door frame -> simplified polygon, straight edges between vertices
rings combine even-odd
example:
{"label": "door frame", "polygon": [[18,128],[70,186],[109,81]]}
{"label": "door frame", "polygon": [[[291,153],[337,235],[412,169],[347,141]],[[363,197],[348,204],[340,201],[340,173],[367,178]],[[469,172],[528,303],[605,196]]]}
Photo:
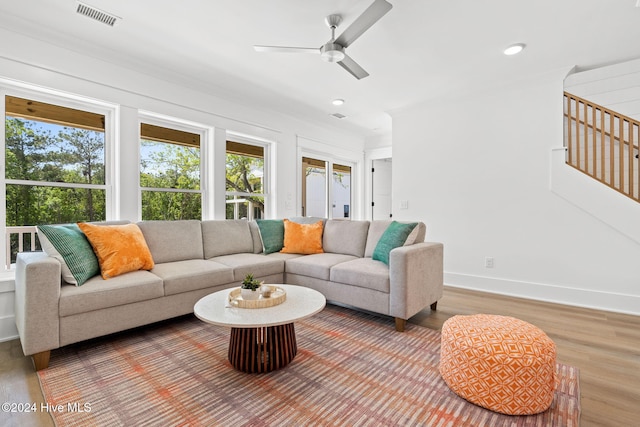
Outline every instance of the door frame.
{"label": "door frame", "polygon": [[[333,163],[352,167],[351,178],[351,215],[350,219],[363,219],[365,212],[363,201],[364,199],[364,153],[347,150],[318,141],[303,137],[297,135],[297,154],[296,158],[297,194],[296,215],[302,216],[302,202],[303,192],[302,177],[304,173],[302,169],[302,157],[309,157],[328,162],[327,175],[333,171]],[[332,196],[332,185],[327,185],[327,198],[326,217],[330,218],[332,215],[328,202]]]}

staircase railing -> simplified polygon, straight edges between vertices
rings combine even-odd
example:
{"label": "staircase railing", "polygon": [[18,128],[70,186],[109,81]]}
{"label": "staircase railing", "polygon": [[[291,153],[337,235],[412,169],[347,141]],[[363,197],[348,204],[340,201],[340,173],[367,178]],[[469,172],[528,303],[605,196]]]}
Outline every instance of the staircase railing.
{"label": "staircase railing", "polygon": [[634,119],[611,110],[570,93],[564,91],[565,143],[568,152],[566,163],[608,186],[635,200],[640,202],[640,170],[638,162],[638,156],[640,137],[640,121]]}

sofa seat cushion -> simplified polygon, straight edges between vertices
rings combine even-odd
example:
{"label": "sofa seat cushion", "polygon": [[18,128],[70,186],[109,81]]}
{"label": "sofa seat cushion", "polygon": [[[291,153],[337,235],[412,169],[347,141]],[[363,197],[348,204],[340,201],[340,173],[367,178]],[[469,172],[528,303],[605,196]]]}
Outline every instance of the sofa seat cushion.
{"label": "sofa seat cushion", "polygon": [[382,292],[390,293],[389,267],[381,261],[377,261],[370,258],[360,258],[347,262],[341,263],[331,268],[330,277],[331,281],[370,289]]}
{"label": "sofa seat cushion", "polygon": [[284,272],[284,260],[273,258],[260,254],[245,253],[237,254],[215,257],[210,260],[233,268],[234,276],[234,281],[242,281],[247,274],[253,274],[255,278],[276,274],[280,274]]}
{"label": "sofa seat cushion", "polygon": [[164,280],[164,291],[166,296],[230,283],[234,281],[232,268],[219,263],[207,260],[186,260],[157,264],[152,271],[152,272]]}
{"label": "sofa seat cushion", "polygon": [[151,272],[138,270],[105,280],[101,276],[96,276],[88,280],[80,287],[64,284],[61,288],[59,303],[59,311],[61,317],[143,301],[164,296],[162,279]]}
{"label": "sofa seat cushion", "polygon": [[302,257],[306,255],[298,254],[291,254],[279,252],[277,252],[266,255],[267,258],[272,259],[277,259],[282,260],[286,263],[289,260]]}
{"label": "sofa seat cushion", "polygon": [[330,280],[330,272],[331,268],[338,264],[357,259],[355,256],[349,255],[330,253],[323,253],[319,254],[314,254],[292,259],[286,261],[285,272],[295,274],[311,277],[323,280]]}

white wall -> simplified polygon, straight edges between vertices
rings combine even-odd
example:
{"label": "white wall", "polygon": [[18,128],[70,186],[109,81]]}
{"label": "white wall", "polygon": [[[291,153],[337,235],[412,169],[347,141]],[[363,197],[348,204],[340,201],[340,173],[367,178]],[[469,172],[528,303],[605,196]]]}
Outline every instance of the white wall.
{"label": "white wall", "polygon": [[[326,146],[348,151],[354,158],[363,159],[364,137],[264,108],[255,107],[245,100],[225,99],[207,91],[181,86],[120,67],[105,60],[86,56],[21,35],[0,29],[0,91],[22,83],[110,103],[118,106],[119,126],[117,131],[121,166],[120,180],[137,180],[138,111],[142,110],[183,120],[214,128],[213,136],[215,163],[216,168],[209,184],[217,194],[224,194],[224,151],[226,130],[251,136],[274,142],[275,167],[279,173],[275,175],[272,198],[277,204],[269,210],[274,217],[296,216],[298,203],[292,200],[298,193],[299,182],[296,166],[298,162],[298,146],[301,135]],[[13,282],[9,274],[6,279],[0,278],[0,341],[14,337],[16,332],[13,320]],[[137,220],[138,187],[128,182],[122,182],[119,198],[119,212],[114,213],[116,218]],[[224,197],[217,197],[213,210],[215,218],[224,218]],[[356,189],[358,197],[363,198],[361,190]]]}
{"label": "white wall", "polygon": [[[304,136],[332,147],[348,148],[361,158],[364,147],[364,137],[358,135],[266,109],[253,107],[249,101],[221,98],[210,92],[181,86],[120,67],[107,61],[86,56],[24,36],[0,29],[0,77],[29,83],[120,105],[124,117],[130,119],[130,115],[139,109],[215,127],[217,131],[224,129],[276,142],[276,163],[279,167],[276,185],[277,193],[296,194],[295,169],[288,166],[296,163],[296,148],[298,137]],[[295,208],[287,209],[282,199],[275,210],[275,214],[280,217],[295,215]],[[122,140],[122,144],[138,144],[136,140]],[[224,145],[224,140],[216,142]]]}
{"label": "white wall", "polygon": [[638,59],[569,75],[565,80],[564,86],[566,91],[617,112],[640,121],[640,59]]}
{"label": "white wall", "polygon": [[[563,303],[640,314],[640,243],[618,228],[576,203],[560,191],[554,191],[551,176],[553,170],[569,168],[553,149],[563,146],[563,80],[569,70],[559,70],[508,86],[483,91],[460,98],[393,112],[393,163],[393,182],[394,204],[407,199],[409,209],[401,210],[394,206],[394,219],[418,219],[427,223],[427,240],[444,242],[445,250],[445,284]],[[590,200],[598,194],[589,192],[592,184],[574,187],[580,198]],[[622,219],[638,218],[636,206],[625,205],[626,213]],[[600,206],[606,216],[615,217],[614,207]],[[485,268],[485,257],[494,257],[494,268]]]}

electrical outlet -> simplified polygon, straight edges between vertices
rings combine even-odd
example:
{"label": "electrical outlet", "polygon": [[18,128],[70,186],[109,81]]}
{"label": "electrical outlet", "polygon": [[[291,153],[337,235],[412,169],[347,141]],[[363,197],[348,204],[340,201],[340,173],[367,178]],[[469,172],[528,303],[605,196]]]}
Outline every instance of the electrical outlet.
{"label": "electrical outlet", "polygon": [[494,258],[492,257],[485,257],[485,268],[494,268]]}

